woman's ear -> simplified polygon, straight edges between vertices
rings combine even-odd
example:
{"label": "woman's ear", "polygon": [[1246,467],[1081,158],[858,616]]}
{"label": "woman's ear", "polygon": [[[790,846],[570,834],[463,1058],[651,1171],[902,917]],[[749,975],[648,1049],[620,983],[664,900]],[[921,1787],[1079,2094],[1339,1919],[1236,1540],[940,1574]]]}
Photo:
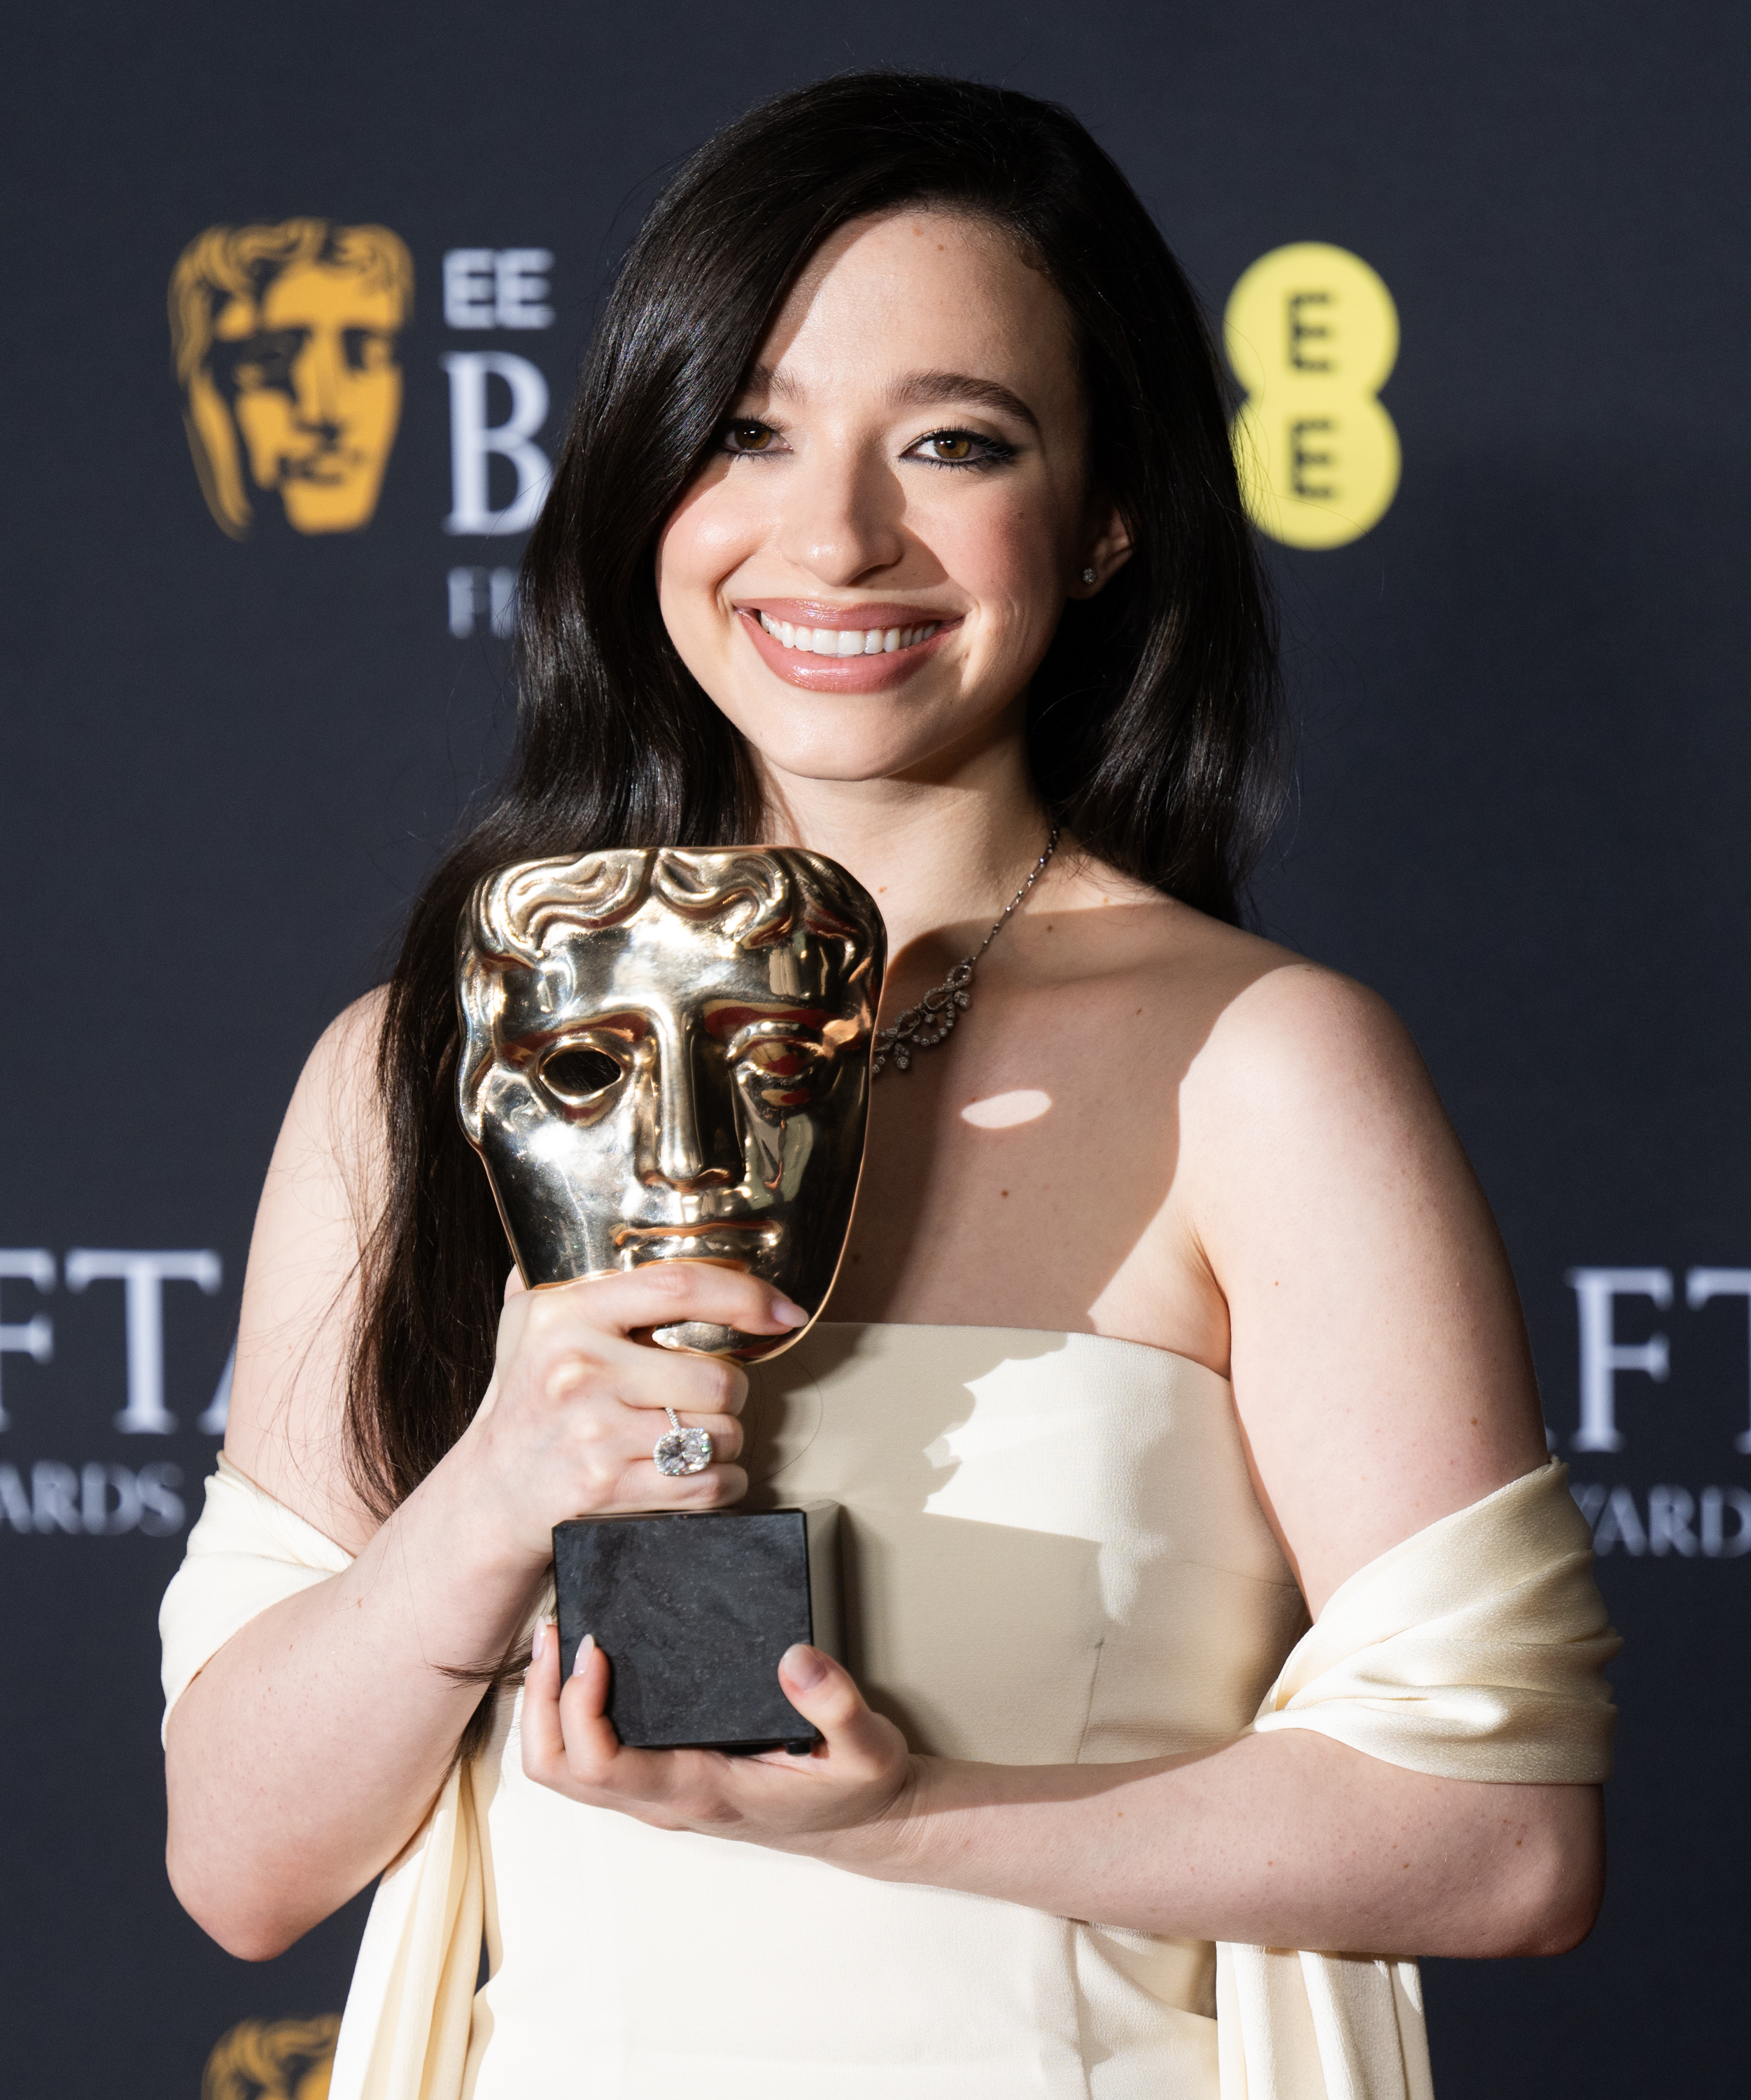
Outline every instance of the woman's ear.
{"label": "woman's ear", "polygon": [[1118,505],[1101,499],[1094,505],[1083,543],[1084,550],[1070,585],[1070,596],[1083,600],[1094,596],[1131,556],[1133,543],[1129,527]]}

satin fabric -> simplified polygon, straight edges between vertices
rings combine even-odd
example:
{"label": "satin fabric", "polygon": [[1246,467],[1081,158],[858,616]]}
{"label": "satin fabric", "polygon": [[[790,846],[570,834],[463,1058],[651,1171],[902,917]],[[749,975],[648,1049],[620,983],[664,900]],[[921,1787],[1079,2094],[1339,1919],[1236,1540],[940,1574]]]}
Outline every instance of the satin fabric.
{"label": "satin fabric", "polygon": [[[839,1506],[849,1661],[866,1695],[922,1752],[1016,1766],[1096,1763],[1216,1748],[1246,1727],[1306,1621],[1303,1599],[1250,1488],[1228,1384],[1188,1360],[1101,1337],[987,1329],[827,1324],[752,1375],[743,1421],[751,1502],[831,1501]],[[518,2100],[563,2076],[571,2093],[646,2100],[756,2100],[805,2090],[846,2100],[1133,2100],[1211,2095],[1216,2088],[1215,1953],[1211,1943],[1068,1919],[986,1897],[853,1876],[818,1862],[584,1810],[527,1780],[514,1716],[483,1784],[498,1947],[477,2009],[474,2100]]]}
{"label": "satin fabric", "polygon": [[[483,1928],[484,1884],[474,1782],[479,1761],[453,1768],[424,1824],[382,1876],[361,1944],[329,2085],[331,2100],[455,2100],[461,2090]],[[222,1453],[205,1485],[203,1513],[190,1532],[183,1561],[168,1587],[159,1612],[165,1722],[188,1684],[224,1643],[259,1612],[346,1570],[353,1556],[253,1483]]]}
{"label": "satin fabric", "polygon": [[[1012,1330],[825,1327],[757,1379],[748,1417],[756,1502],[834,1493],[853,1542],[848,1571],[859,1676],[921,1748],[1012,1762],[1104,1762],[1220,1742],[1246,1727],[1312,1727],[1389,1762],[1459,1777],[1591,1780],[1603,1774],[1612,1711],[1599,1668],[1612,1645],[1587,1568],[1587,1532],[1553,1466],[1407,1539],[1347,1581],[1311,1631],[1248,1484],[1228,1386],[1197,1365],[1129,1343]],[[940,1890],[872,1882],[808,1861],[642,1826],[566,1802],[523,1780],[510,1701],[486,1754],[451,1777],[430,1818],[382,1881],[350,1997],[332,2089],[333,2100],[485,2100],[554,2083],[589,2093],[770,2093],[788,2070],[830,2094],[1090,2095],[1096,2100],[1422,2100],[1431,2092],[1415,1964],[1158,1939]],[[254,1612],[346,1565],[346,1556],[222,1462],[163,1611],[167,1701]],[[665,1990],[700,1971],[685,1943],[692,1918],[765,1936],[787,1982],[800,1966],[809,1990],[707,2006],[702,2031],[731,2021],[722,2059],[664,2049]],[[771,2033],[799,2027],[792,2061],[773,2059]],[[494,1975],[474,2001],[483,1928]]]}
{"label": "satin fabric", "polygon": [[[1392,1547],[1343,1583],[1291,1653],[1252,1723],[1256,1733],[1309,1728],[1387,1762],[1436,1776],[1497,1783],[1594,1783],[1608,1777],[1615,1710],[1603,1668],[1620,1648],[1591,1575],[1591,1531],[1568,1491],[1566,1467],[1554,1461]],[[1433,2100],[1420,1984],[1415,1963],[1224,1944],[1217,1948],[1220,2100]]]}

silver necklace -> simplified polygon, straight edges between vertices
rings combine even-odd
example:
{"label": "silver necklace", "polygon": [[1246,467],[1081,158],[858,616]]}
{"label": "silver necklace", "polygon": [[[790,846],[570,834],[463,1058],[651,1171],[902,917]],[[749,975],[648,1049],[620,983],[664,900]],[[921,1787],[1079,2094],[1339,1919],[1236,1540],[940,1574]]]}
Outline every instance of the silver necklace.
{"label": "silver necklace", "polygon": [[906,1071],[917,1052],[937,1046],[950,1035],[961,1012],[970,1005],[971,986],[977,964],[1030,891],[1051,861],[1060,838],[1059,827],[1052,825],[1045,847],[1017,893],[996,919],[977,950],[954,966],[943,981],[915,1004],[902,1012],[891,1026],[876,1032],[871,1077],[880,1077],[890,1059],[898,1070]]}

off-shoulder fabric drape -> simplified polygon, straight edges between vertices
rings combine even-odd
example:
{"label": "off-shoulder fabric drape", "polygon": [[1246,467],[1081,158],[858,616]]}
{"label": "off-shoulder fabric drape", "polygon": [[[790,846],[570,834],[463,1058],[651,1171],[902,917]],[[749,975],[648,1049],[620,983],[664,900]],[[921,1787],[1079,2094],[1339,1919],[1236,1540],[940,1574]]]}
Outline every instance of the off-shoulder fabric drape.
{"label": "off-shoulder fabric drape", "polygon": [[[381,1877],[355,1966],[329,2089],[332,2100],[456,2100],[461,2090],[483,1923],[483,1872],[473,1767],[452,1768],[426,1820]],[[206,1485],[204,1512],[190,1533],[184,1562],[168,1587],[160,1612],[166,1718],[192,1679],[232,1635],[262,1611],[346,1569],[352,1556],[255,1485],[223,1454]]]}
{"label": "off-shoulder fabric drape", "polygon": [[[1310,1728],[1391,1763],[1441,1777],[1496,1782],[1595,1782],[1608,1777],[1615,1712],[1602,1668],[1619,1648],[1591,1575],[1591,1533],[1567,1489],[1567,1468],[1554,1462],[1413,1535],[1348,1577],[1292,1652],[1253,1725],[1256,1733]],[[1218,1943],[1218,2023],[1220,2100],[1433,2100],[1419,1979],[1415,1963]]]}
{"label": "off-shoulder fabric drape", "polygon": [[[1409,1538],[1348,1578],[1290,1655],[1253,1724],[1259,1732],[1308,1727],[1393,1764],[1444,1776],[1487,1780],[1594,1781],[1607,1774],[1613,1711],[1600,1668],[1616,1647],[1589,1573],[1590,1538],[1554,1462]],[[484,1881],[475,1768],[452,1772],[429,1818],[380,1882],[344,2018],[330,2100],[460,2100],[481,1943]],[[1428,2100],[1431,2092],[1416,1964],[1231,1945],[1217,1949],[1220,2100]],[[350,1557],[222,1460],[161,1613],[166,1712],[230,1635],[267,1606],[346,1568]]]}

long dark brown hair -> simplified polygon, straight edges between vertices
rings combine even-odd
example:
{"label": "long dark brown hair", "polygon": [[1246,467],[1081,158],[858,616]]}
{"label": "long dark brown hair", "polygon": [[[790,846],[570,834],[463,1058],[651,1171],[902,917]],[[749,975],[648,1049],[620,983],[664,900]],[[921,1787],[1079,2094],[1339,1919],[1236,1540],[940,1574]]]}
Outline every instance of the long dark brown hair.
{"label": "long dark brown hair", "polygon": [[871,72],[836,78],[770,100],[701,148],[664,192],[623,263],[590,351],[552,487],[521,571],[519,733],[514,762],[487,809],[437,869],[414,907],[388,995],[377,1066],[387,1133],[387,1195],[367,1242],[348,1400],[348,1443],[356,1489],[381,1515],[399,1504],[452,1445],[470,1420],[490,1376],[506,1246],[484,1177],[457,1126],[453,951],[457,917],[477,877],[507,860],[609,846],[730,844],[753,837],[761,812],[749,757],[737,733],[681,664],[659,616],[654,565],[658,534],[712,450],[782,300],[820,243],[853,219],[910,204],[937,204],[997,223],[1050,276],[1071,315],[1090,425],[1091,476],[1127,518],[1136,552],[1096,598],[1071,603],[1027,697],[1028,755],[1039,801],[1086,848],[1127,874],[1226,920],[1276,815],[1279,753],[1273,631],[1230,448],[1221,371],[1195,299],[1168,248],[1117,166],[1066,110],[1006,90],[941,77]]}

